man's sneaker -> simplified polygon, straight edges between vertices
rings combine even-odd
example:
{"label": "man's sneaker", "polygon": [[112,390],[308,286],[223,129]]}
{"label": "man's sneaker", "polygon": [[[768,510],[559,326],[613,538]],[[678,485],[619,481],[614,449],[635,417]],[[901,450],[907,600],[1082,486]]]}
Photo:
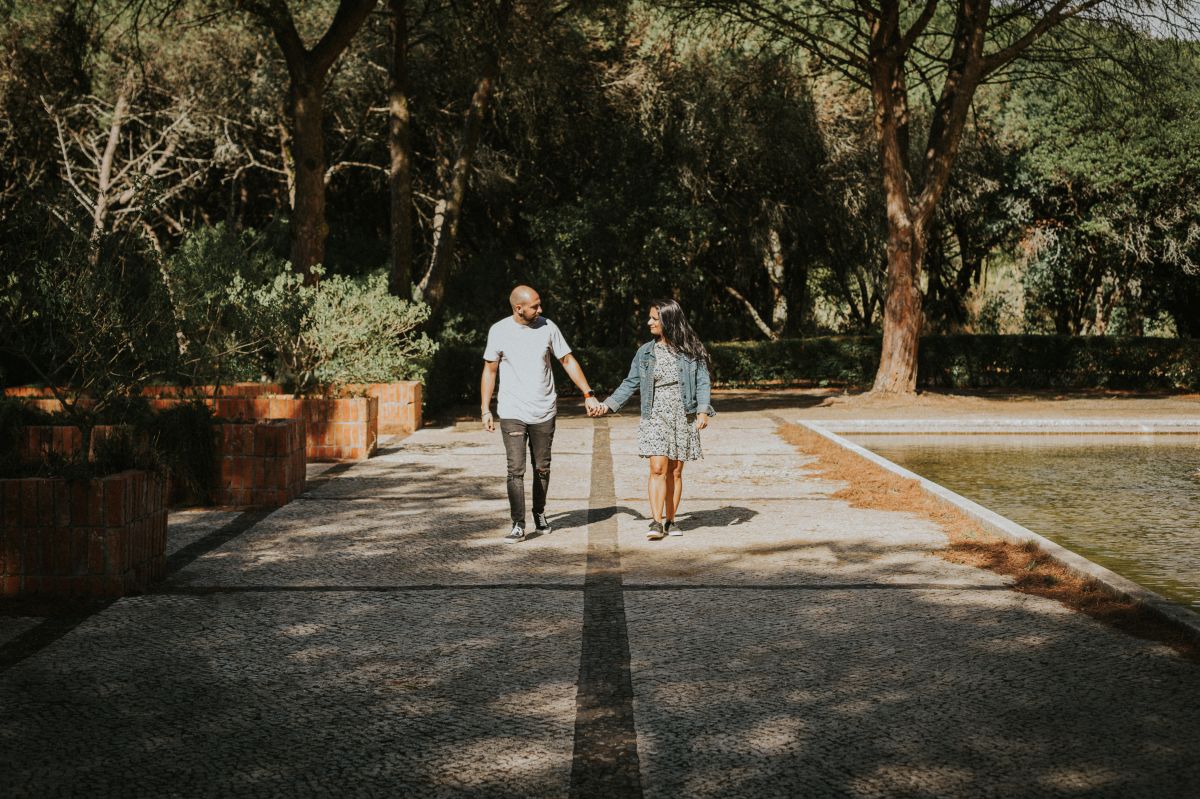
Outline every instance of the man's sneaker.
{"label": "man's sneaker", "polygon": [[552,532],[552,528],[544,513],[535,513],[533,515],[535,526],[535,531],[539,534],[545,535]]}
{"label": "man's sneaker", "polygon": [[675,524],[673,520],[666,520],[664,523],[664,529],[668,536],[681,536],[682,533]]}
{"label": "man's sneaker", "polygon": [[662,523],[656,521],[652,521],[649,526],[649,529],[646,535],[649,540],[659,540],[663,538],[665,534]]}
{"label": "man's sneaker", "polygon": [[524,529],[521,523],[514,523],[511,532],[505,536],[504,540],[507,542],[519,542],[524,540],[526,536]]}

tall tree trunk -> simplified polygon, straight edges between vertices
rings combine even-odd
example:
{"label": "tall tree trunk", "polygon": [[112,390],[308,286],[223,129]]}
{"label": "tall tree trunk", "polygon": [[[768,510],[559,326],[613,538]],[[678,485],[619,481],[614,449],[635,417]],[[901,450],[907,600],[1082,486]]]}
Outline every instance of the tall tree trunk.
{"label": "tall tree trunk", "polygon": [[772,227],[768,232],[763,261],[771,291],[771,339],[779,339],[787,325],[789,312],[787,295],[785,291],[785,273],[782,244],[778,231]]}
{"label": "tall tree trunk", "polygon": [[481,134],[483,121],[488,110],[499,67],[495,52],[489,49],[484,62],[484,67],[464,119],[463,133],[457,155],[451,167],[449,184],[443,197],[437,205],[433,222],[432,253],[429,266],[419,285],[421,297],[435,312],[444,301],[445,283],[456,245],[459,221],[473,159]]}
{"label": "tall tree trunk", "polygon": [[392,263],[389,278],[389,290],[392,295],[408,300],[412,298],[412,270],[413,262],[412,227],[412,161],[410,137],[410,116],[407,93],[407,37],[406,0],[388,0],[392,16],[392,54],[389,78],[389,136],[390,165],[389,178],[391,218],[390,222],[391,256]]}
{"label": "tall tree trunk", "polygon": [[295,166],[295,196],[293,206],[291,257],[293,269],[303,275],[306,283],[316,282],[311,268],[325,262],[325,244],[328,231],[325,214],[326,196],[325,178],[326,164],[321,89],[319,85],[292,83],[291,110],[294,123],[294,134],[292,138],[292,153]]}
{"label": "tall tree trunk", "polygon": [[469,107],[465,113],[462,136],[456,158],[451,167],[449,183],[443,197],[436,206],[433,224],[432,251],[429,266],[418,287],[422,299],[436,314],[444,300],[445,284],[454,255],[461,212],[474,155],[480,138],[484,119],[489,109],[495,84],[499,76],[499,52],[506,35],[508,20],[512,11],[512,0],[501,0],[496,17],[496,41],[485,46],[481,73]]}
{"label": "tall tree trunk", "polygon": [[872,90],[875,109],[874,122],[880,150],[886,205],[888,235],[887,246],[887,276],[883,320],[883,338],[880,362],[872,390],[881,393],[911,393],[915,391],[918,347],[922,316],[919,277],[924,241],[916,223],[909,182],[907,135],[909,122],[903,62],[881,59],[876,63],[872,76]]}
{"label": "tall tree trunk", "polygon": [[923,320],[922,299],[918,282],[924,243],[921,234],[914,225],[894,224],[889,220],[887,289],[884,309],[881,360],[872,390],[881,393],[911,393],[915,391],[919,340]]}
{"label": "tall tree trunk", "polygon": [[[914,28],[903,34],[900,25],[900,3],[890,0],[881,4],[884,13],[872,19],[869,66],[875,125],[881,156],[888,229],[888,275],[883,327],[883,349],[873,391],[881,393],[913,393],[916,387],[918,346],[923,319],[920,279],[928,226],[949,180],[974,93],[984,73],[983,48],[991,0],[959,0],[950,56],[923,150],[922,187],[913,187],[908,163],[910,123],[905,68]],[[937,4],[929,3],[921,16],[927,20]]]}
{"label": "tall tree trunk", "polygon": [[[254,15],[271,31],[284,57],[290,80],[288,102],[293,131],[284,148],[290,143],[290,157],[294,170],[294,191],[292,203],[291,242],[292,268],[310,282],[315,279],[310,268],[324,262],[326,237],[328,232],[325,214],[325,184],[326,162],[323,122],[322,96],[328,71],[344,51],[379,0],[339,0],[330,25],[312,49],[305,46],[286,3],[282,2],[261,3],[250,0],[232,0],[233,6]],[[285,169],[289,155],[285,153]]]}

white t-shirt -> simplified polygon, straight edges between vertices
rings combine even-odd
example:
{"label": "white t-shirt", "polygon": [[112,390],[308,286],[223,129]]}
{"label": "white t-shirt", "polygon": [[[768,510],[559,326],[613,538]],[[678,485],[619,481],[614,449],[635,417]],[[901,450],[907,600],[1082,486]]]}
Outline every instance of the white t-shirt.
{"label": "white t-shirt", "polygon": [[540,316],[528,325],[520,325],[510,316],[496,323],[490,328],[483,359],[490,362],[499,361],[499,378],[498,417],[502,419],[517,419],[530,425],[547,421],[555,416],[557,400],[550,355],[559,360],[571,351],[559,329],[552,321]]}

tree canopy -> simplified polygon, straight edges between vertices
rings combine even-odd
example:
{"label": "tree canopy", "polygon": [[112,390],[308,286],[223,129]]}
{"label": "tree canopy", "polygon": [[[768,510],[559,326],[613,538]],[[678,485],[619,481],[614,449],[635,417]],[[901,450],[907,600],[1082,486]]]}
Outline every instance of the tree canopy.
{"label": "tree canopy", "polygon": [[[57,0],[5,6],[0,79],[0,254],[15,280],[31,248],[46,258],[91,242],[91,265],[109,264],[118,238],[158,280],[169,308],[174,291],[196,291],[196,274],[228,281],[230,245],[349,280],[387,273],[392,293],[428,305],[427,331],[438,342],[478,343],[517,282],[538,286],[549,314],[578,345],[630,345],[642,337],[646,305],[659,295],[677,298],[708,341],[883,331],[897,295],[898,220],[922,220],[906,290],[924,332],[1049,332],[1196,336],[1200,289],[1200,210],[1194,189],[1200,169],[1200,47],[1161,24],[1144,24],[1146,10],[1095,3],[824,4],[760,3],[525,0],[249,1],[235,0]],[[954,48],[981,14],[987,19],[976,62]],[[971,70],[969,97],[946,92],[963,69]]]}

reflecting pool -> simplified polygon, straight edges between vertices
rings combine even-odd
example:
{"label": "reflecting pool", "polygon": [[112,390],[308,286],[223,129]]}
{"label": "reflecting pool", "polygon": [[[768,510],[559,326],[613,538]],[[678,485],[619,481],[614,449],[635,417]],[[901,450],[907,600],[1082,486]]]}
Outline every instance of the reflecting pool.
{"label": "reflecting pool", "polygon": [[850,439],[926,478],[943,485],[1160,594],[1200,611],[1200,437],[1193,435],[928,435],[924,436],[855,434]]}

